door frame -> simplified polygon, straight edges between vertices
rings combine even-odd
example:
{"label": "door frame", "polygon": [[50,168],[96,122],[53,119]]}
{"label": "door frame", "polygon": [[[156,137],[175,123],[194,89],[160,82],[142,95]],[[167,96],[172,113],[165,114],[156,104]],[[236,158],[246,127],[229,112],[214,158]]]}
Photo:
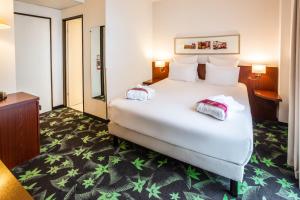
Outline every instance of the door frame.
{"label": "door frame", "polygon": [[38,15],[34,15],[25,13],[18,12],[14,12],[15,15],[19,15],[23,16],[32,17],[38,18],[45,19],[49,20],[50,32],[50,42],[49,40],[50,44],[50,78],[51,94],[51,106],[52,110],[54,109],[53,102],[53,55],[52,50],[53,52],[52,43],[52,19],[51,17],[47,17]]}
{"label": "door frame", "polygon": [[105,49],[105,43],[104,45],[105,41],[104,42],[105,34],[104,36],[105,32],[105,26],[100,26],[100,39],[101,43],[100,44],[100,48],[102,53],[100,54],[101,58],[101,68],[102,66],[101,74],[101,78],[100,76],[101,82],[101,96],[105,95],[105,99],[106,101],[105,82],[105,76],[106,74],[104,65]]}
{"label": "door frame", "polygon": [[76,19],[81,19],[82,21],[82,86],[83,104],[83,114],[85,111],[85,106],[84,102],[85,102],[84,83],[84,34],[83,23],[84,23],[83,19],[83,15],[78,15],[72,17],[66,18],[62,20],[62,30],[63,38],[62,36],[63,42],[63,104],[66,108],[67,106],[67,68],[66,49],[67,51],[66,46],[66,27],[67,21],[73,20]]}

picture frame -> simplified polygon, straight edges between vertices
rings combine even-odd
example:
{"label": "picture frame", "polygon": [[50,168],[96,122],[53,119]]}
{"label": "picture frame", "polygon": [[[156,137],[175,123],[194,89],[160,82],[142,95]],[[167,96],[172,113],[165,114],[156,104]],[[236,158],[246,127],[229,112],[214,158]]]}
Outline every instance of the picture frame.
{"label": "picture frame", "polygon": [[240,36],[241,35],[238,34],[234,35],[230,35],[212,36],[190,37],[178,37],[174,39],[174,53],[177,55],[214,55],[218,54],[222,55],[227,54],[240,54]]}

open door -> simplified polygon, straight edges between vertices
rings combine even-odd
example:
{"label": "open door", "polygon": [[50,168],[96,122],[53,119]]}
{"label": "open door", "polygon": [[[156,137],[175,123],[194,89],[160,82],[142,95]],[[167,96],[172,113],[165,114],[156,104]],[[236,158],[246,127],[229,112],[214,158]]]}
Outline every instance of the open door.
{"label": "open door", "polygon": [[84,111],[83,82],[83,44],[82,39],[83,35],[82,28],[82,24],[83,22],[82,17],[78,17],[70,19],[64,20],[65,40],[65,78],[65,102],[66,106],[82,112]]}

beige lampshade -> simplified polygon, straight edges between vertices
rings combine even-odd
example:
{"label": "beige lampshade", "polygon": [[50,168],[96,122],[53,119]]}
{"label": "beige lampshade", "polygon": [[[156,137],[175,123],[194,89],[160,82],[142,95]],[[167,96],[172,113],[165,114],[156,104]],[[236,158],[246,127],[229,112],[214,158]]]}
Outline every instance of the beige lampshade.
{"label": "beige lampshade", "polygon": [[0,20],[0,29],[9,29],[10,27],[6,22],[5,20],[1,19]]}
{"label": "beige lampshade", "polygon": [[155,61],[155,67],[160,68],[164,68],[165,66],[165,61],[157,60],[159,61]]}
{"label": "beige lampshade", "polygon": [[252,67],[252,73],[257,74],[266,74],[266,65],[260,64],[253,64]]}

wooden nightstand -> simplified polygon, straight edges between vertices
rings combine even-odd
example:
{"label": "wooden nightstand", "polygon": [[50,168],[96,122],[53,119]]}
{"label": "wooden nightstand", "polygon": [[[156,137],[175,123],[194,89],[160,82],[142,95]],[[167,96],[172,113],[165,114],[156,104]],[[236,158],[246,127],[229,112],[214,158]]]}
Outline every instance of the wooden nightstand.
{"label": "wooden nightstand", "polygon": [[278,93],[273,91],[265,90],[254,90],[254,95],[256,98],[255,103],[257,119],[260,120],[267,120],[278,121],[277,116],[279,103],[283,100],[282,99]]}
{"label": "wooden nightstand", "polygon": [[263,90],[254,90],[255,97],[256,96],[266,100],[272,101],[276,103],[282,102],[282,99],[278,93],[273,91]]}
{"label": "wooden nightstand", "polygon": [[145,85],[149,86],[158,82],[164,79],[151,79],[149,80],[148,80],[144,82],[143,81],[143,85]]}

